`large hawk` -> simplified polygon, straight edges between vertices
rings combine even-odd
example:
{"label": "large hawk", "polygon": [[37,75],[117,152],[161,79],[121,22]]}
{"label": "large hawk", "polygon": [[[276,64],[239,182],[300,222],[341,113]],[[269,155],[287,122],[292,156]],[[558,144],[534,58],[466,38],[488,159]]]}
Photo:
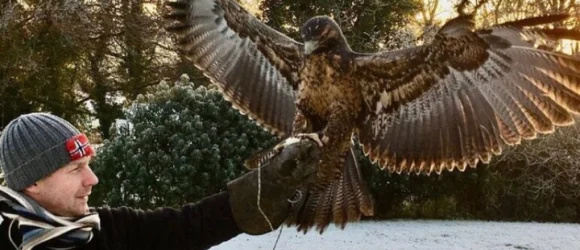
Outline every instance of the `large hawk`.
{"label": "large hawk", "polygon": [[301,27],[302,42],[296,41],[262,23],[232,0],[180,0],[168,3],[172,11],[165,16],[171,22],[166,29],[176,34],[179,48],[223,93],[233,106],[282,139],[292,135],[312,138],[321,143],[322,156],[316,183],[303,188],[306,196],[288,221],[305,232],[315,225],[321,233],[332,221],[343,228],[346,222],[359,220],[362,215],[373,215],[373,201],[362,178],[353,153],[353,138],[357,137],[368,157],[380,167],[394,172],[439,173],[456,168],[463,171],[468,166],[475,167],[478,161],[489,162],[492,154],[499,155],[505,145],[518,144],[522,140],[553,132],[556,127],[574,123],[573,115],[580,112],[580,58],[539,48],[547,42],[564,38],[580,40],[579,31],[536,27],[568,18],[566,14],[537,17],[506,23],[483,29],[475,29],[472,15],[460,16],[447,22],[438,32],[431,43],[403,50],[366,54],[352,51],[339,26],[330,17],[320,16],[311,18]]}

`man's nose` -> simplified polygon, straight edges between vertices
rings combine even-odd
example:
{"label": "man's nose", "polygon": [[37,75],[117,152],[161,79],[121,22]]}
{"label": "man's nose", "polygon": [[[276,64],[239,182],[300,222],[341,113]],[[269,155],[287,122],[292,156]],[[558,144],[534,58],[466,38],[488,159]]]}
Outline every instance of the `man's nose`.
{"label": "man's nose", "polygon": [[94,173],[90,167],[88,167],[86,172],[84,180],[84,186],[93,186],[97,184],[98,184],[99,181],[97,176]]}

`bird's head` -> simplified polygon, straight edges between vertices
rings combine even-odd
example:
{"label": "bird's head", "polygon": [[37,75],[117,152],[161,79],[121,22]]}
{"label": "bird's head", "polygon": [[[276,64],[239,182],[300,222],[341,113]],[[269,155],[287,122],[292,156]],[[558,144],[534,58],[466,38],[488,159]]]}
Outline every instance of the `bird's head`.
{"label": "bird's head", "polygon": [[326,51],[336,49],[344,49],[351,50],[338,24],[331,18],[327,16],[318,16],[310,19],[301,27],[301,35],[304,42],[304,51],[306,55],[316,52]]}

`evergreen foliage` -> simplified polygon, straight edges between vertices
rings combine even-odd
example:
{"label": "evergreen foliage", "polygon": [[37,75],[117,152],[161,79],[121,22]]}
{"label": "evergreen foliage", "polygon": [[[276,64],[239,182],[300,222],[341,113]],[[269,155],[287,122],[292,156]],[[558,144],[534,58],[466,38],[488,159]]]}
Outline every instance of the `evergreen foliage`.
{"label": "evergreen foliage", "polygon": [[117,124],[113,138],[105,141],[92,165],[101,182],[94,189],[92,200],[98,205],[105,204],[112,206],[126,205],[147,208],[159,206],[178,206],[188,202],[194,202],[204,197],[224,190],[227,182],[239,176],[244,172],[243,161],[252,153],[264,147],[271,146],[277,140],[267,132],[232,108],[217,90],[200,86],[195,88],[185,75],[172,86],[163,82],[156,87],[154,93],[138,97],[136,103],[125,113],[128,123],[124,125]]}

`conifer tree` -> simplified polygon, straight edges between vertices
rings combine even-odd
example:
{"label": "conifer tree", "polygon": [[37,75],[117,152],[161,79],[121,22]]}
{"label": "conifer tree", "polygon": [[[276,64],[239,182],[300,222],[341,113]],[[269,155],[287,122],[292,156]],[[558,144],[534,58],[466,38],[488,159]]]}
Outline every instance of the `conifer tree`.
{"label": "conifer tree", "polygon": [[263,129],[231,107],[217,90],[202,86],[194,87],[185,74],[173,85],[163,82],[156,86],[154,93],[138,97],[136,103],[126,111],[127,122],[123,124],[117,123],[111,132],[113,136],[102,145],[92,166],[101,182],[94,188],[92,201],[100,205],[120,206],[125,205],[144,208],[160,206],[178,206],[188,202],[194,202],[206,196],[225,190],[227,182],[239,176],[244,172],[243,161],[254,152],[262,148],[272,146],[277,140]]}

